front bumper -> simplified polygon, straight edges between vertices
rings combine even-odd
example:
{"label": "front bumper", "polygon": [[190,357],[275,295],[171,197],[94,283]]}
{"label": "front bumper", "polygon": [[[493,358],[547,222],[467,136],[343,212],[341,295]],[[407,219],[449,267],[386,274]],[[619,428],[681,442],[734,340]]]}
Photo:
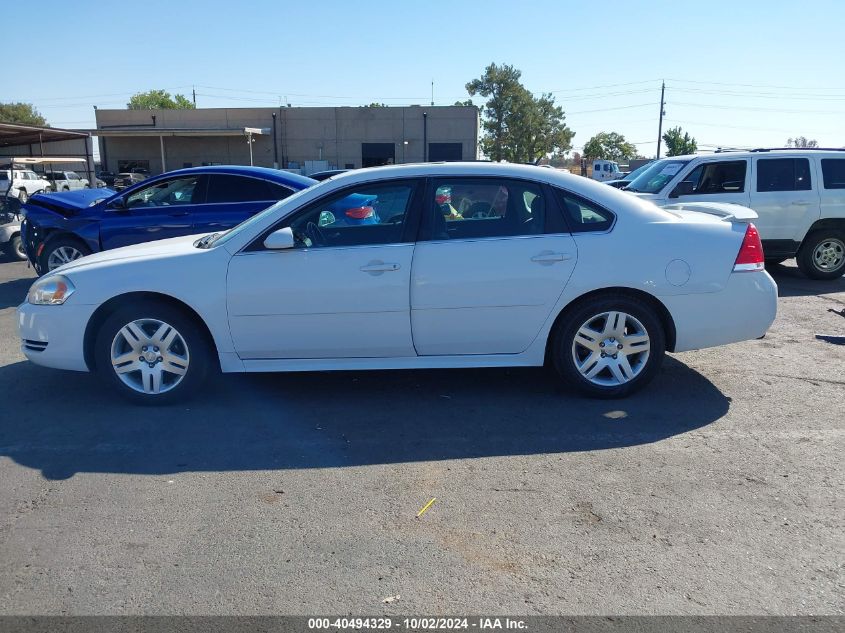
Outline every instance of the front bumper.
{"label": "front bumper", "polygon": [[724,289],[718,292],[660,297],[675,322],[676,334],[675,352],[712,347],[741,341],[757,339],[765,335],[775,318],[777,311],[777,285],[766,271],[758,272],[740,272],[732,273]]}
{"label": "front bumper", "polygon": [[77,371],[89,371],[84,359],[84,335],[86,327],[97,306],[91,305],[38,306],[25,303],[19,306],[16,311],[18,332],[21,339],[21,351],[31,361],[36,364],[53,368]]}

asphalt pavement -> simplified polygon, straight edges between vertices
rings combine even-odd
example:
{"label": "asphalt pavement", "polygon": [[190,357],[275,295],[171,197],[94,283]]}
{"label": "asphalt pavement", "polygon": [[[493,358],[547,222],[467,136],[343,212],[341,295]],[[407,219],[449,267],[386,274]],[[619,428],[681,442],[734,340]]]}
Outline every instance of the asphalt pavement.
{"label": "asphalt pavement", "polygon": [[103,389],[92,375],[44,369],[28,363],[19,350],[13,315],[34,276],[23,264],[0,261],[0,614],[656,614],[843,614],[845,610],[845,481],[842,456],[845,445],[845,344],[845,279],[820,283],[803,279],[791,261],[772,270],[780,288],[779,315],[766,339],[669,356],[654,383],[634,397],[609,403],[577,397],[542,369],[355,372],[222,376],[198,399],[177,408],[134,408]]}

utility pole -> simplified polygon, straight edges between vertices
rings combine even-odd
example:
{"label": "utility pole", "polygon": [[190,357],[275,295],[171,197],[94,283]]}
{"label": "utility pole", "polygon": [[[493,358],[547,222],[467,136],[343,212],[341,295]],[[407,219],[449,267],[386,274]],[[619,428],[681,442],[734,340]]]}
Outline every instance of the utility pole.
{"label": "utility pole", "polygon": [[193,103],[195,109],[196,107],[196,95],[195,86],[192,86],[192,91]]}
{"label": "utility pole", "polygon": [[665,80],[663,83],[662,81],[661,94],[660,111],[658,136],[656,158],[659,159],[660,157],[660,153],[662,137],[662,128],[663,118],[665,115],[664,104],[665,84]]}
{"label": "utility pole", "polygon": [[427,112],[423,111],[423,162],[428,162],[427,134]]}
{"label": "utility pole", "polygon": [[430,105],[433,106],[434,106],[434,81],[432,78],[431,85],[431,100]]}

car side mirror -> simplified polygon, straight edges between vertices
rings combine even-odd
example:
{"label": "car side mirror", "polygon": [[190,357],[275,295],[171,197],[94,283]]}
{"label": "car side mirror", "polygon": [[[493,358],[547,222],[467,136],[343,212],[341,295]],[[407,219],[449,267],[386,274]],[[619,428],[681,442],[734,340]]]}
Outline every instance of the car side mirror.
{"label": "car side mirror", "polygon": [[122,211],[127,209],[126,202],[123,196],[120,196],[111,201],[108,206],[109,209],[118,210]]}
{"label": "car side mirror", "polygon": [[272,250],[277,250],[290,249],[295,246],[295,242],[293,233],[291,227],[286,227],[281,229],[277,230],[272,233],[265,239],[264,244],[265,248]]}
{"label": "car side mirror", "polygon": [[691,181],[682,181],[677,185],[669,195],[669,198],[677,198],[681,196],[691,195],[695,192],[694,189],[694,183]]}

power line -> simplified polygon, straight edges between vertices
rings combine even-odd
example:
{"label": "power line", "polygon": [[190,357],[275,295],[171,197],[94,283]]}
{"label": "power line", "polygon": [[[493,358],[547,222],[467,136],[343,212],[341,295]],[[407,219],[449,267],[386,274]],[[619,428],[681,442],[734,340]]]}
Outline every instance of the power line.
{"label": "power line", "polygon": [[661,80],[657,79],[651,79],[639,81],[622,83],[598,85],[596,86],[573,88],[542,91],[549,93],[572,92],[577,92],[579,91],[618,87],[635,85],[647,83],[654,83]]}
{"label": "power line", "polygon": [[[242,93],[271,95],[277,98],[283,94],[285,95],[316,98],[337,99],[357,99],[357,97],[350,96],[330,95],[322,95],[306,93],[296,93],[288,91],[266,91],[232,88],[210,86],[197,84],[197,87],[221,91]],[[397,97],[371,96],[366,99],[377,100],[428,100],[427,96],[407,96]]]}
{"label": "power line", "polygon": [[[714,127],[732,129],[753,131],[772,132],[776,132],[788,134],[794,133],[794,130],[767,128],[763,128],[743,126],[736,126],[719,123],[710,123],[694,121],[683,120],[667,117],[667,122],[676,123],[687,125],[693,125],[709,127]],[[830,133],[832,130],[826,130],[825,134]],[[805,133],[814,133],[809,131],[805,131]]]}
{"label": "power line", "polygon": [[591,113],[603,112],[637,108],[648,107],[653,107],[654,103],[644,103],[642,104],[638,104],[630,105],[608,108],[604,108],[588,110],[565,112],[566,115],[571,115]]}
{"label": "power line", "polygon": [[[134,90],[121,92],[95,95],[78,95],[74,96],[52,97],[28,98],[25,100],[33,102],[39,101],[56,101],[69,100],[88,99],[121,96],[127,95],[131,96],[138,93],[140,91]],[[191,86],[178,86],[174,88],[164,88],[163,90],[168,92],[182,89]]]}
{"label": "power line", "polygon": [[673,101],[671,105],[683,105],[693,107],[712,108],[717,109],[740,110],[766,112],[785,113],[805,113],[828,114],[838,115],[842,112],[826,110],[783,109],[726,105],[708,104]]}
{"label": "power line", "polygon": [[837,101],[841,101],[845,100],[845,95],[813,95],[809,96],[805,94],[798,95],[779,93],[763,93],[713,90],[690,88],[671,86],[674,91],[692,94],[704,94],[722,96],[732,96],[769,99],[788,100]]}
{"label": "power line", "polygon": [[794,90],[798,89],[807,90],[845,90],[845,87],[829,86],[815,88],[791,85],[792,86],[785,86],[758,84],[735,83],[721,82],[711,82],[695,80],[691,80],[667,78],[667,81],[698,84],[744,87],[779,89]]}

